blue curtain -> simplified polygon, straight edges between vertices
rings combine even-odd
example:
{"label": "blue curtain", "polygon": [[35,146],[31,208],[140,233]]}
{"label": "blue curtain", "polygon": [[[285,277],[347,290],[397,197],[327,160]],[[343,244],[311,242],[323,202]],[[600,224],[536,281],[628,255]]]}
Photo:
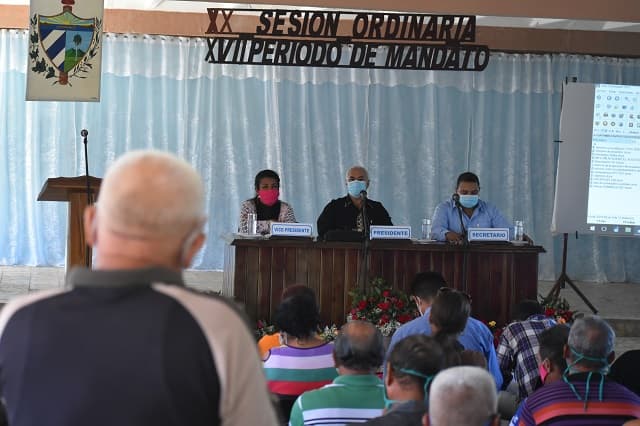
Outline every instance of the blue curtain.
{"label": "blue curtain", "polygon": [[[526,232],[548,251],[540,257],[540,279],[554,279],[560,270],[561,240],[550,233],[557,153],[558,128],[562,82],[569,76],[584,82],[640,84],[640,60],[569,55],[492,54],[488,68],[482,73],[328,69],[214,65],[205,62],[206,43],[203,39],[105,34],[104,43],[101,103],[25,102],[28,35],[26,31],[0,30],[0,260],[1,264],[63,265],[67,208],[60,203],[35,201],[47,177],[80,175],[84,173],[83,147],[79,135],[81,128],[89,129],[89,166],[92,175],[101,177],[114,158],[131,149],[153,148],[173,152],[191,162],[203,176],[209,210],[208,243],[195,262],[196,269],[221,269],[223,262],[223,243],[219,235],[236,230],[240,202],[253,196],[253,176],[262,168],[274,168],[282,178],[282,198],[292,204],[300,221],[314,223],[325,203],[346,193],[343,175],[351,164],[365,164],[371,175],[370,198],[383,201],[396,224],[407,224],[417,229],[423,217],[430,217],[436,205],[452,193],[458,173],[470,169],[480,176],[483,198],[497,205],[510,218],[524,220]],[[640,239],[583,236],[569,243],[569,273],[573,279],[603,281],[640,281]]]}

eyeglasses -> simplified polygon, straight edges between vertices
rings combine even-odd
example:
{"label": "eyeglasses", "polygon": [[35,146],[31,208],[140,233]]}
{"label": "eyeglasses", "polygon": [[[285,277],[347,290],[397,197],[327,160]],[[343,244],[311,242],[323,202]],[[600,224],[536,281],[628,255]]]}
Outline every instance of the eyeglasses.
{"label": "eyeglasses", "polygon": [[472,303],[472,299],[470,295],[468,293],[460,291],[459,290],[448,287],[440,287],[437,294],[450,293],[455,293],[463,295],[468,301],[470,305]]}

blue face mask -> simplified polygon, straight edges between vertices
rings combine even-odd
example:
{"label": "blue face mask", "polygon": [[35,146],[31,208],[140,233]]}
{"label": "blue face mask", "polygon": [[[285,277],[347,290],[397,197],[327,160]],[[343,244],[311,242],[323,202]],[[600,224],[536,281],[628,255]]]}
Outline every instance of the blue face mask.
{"label": "blue face mask", "polygon": [[387,391],[385,386],[383,390],[383,394],[384,406],[385,410],[387,410],[392,406],[395,404],[403,402],[398,400],[389,399]]}
{"label": "blue face mask", "polygon": [[355,198],[360,198],[361,194],[362,191],[366,191],[367,185],[366,181],[356,180],[352,180],[354,181],[350,181],[347,183],[348,191],[349,195],[350,195]]}
{"label": "blue face mask", "polygon": [[[428,390],[429,386],[435,375],[426,375],[412,369],[407,369],[403,368],[398,370],[404,373],[425,379],[425,383],[423,388],[424,390],[424,401],[428,403]],[[385,410],[391,406],[396,403],[405,402],[403,401],[393,400],[388,398],[388,395],[385,386],[383,394],[383,397],[385,405]]]}
{"label": "blue face mask", "polygon": [[473,208],[477,205],[479,200],[479,196],[476,194],[474,195],[460,195],[459,197],[460,204],[465,208]]}
{"label": "blue face mask", "polygon": [[[603,400],[604,375],[608,372],[609,366],[608,358],[593,358],[577,352],[572,347],[568,347],[576,358],[573,362],[569,363],[563,373],[562,380],[567,383],[576,397],[579,401],[583,400],[575,387],[569,380],[567,376],[571,373],[571,368],[583,360],[601,363],[603,366],[598,374],[600,374],[599,392],[598,397],[599,401]],[[590,371],[587,376],[585,396],[584,397],[584,408],[586,411],[588,402],[589,390],[589,385],[594,371]]]}

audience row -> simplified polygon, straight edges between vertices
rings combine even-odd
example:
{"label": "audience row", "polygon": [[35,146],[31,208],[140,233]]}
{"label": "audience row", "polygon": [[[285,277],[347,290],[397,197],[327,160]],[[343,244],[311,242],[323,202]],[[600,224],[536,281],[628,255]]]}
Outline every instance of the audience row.
{"label": "audience row", "polygon": [[[334,344],[325,342],[317,335],[318,307],[311,289],[299,286],[288,288],[276,313],[276,326],[280,328],[280,342],[265,352],[264,364],[270,388],[281,402],[281,414],[290,425],[341,424],[362,423],[374,425],[475,425],[498,424],[501,417],[510,419],[513,426],[542,424],[565,425],[617,425],[640,416],[640,400],[636,394],[607,376],[613,357],[614,332],[605,321],[595,316],[578,319],[571,328],[543,315],[540,304],[529,299],[519,303],[514,312],[514,321],[505,327],[499,341],[497,356],[488,327],[469,316],[471,299],[464,293],[448,288],[440,273],[427,272],[416,275],[411,287],[412,296],[421,315],[396,331],[386,352],[381,334],[372,323],[352,321],[343,326]],[[338,375],[329,385],[314,381],[314,377],[325,382],[332,379],[327,372],[334,365]],[[325,355],[332,349],[332,360],[325,356],[321,362],[313,355],[322,348]],[[315,343],[315,347],[299,347],[299,338]],[[304,329],[295,330],[294,324],[305,324]],[[283,352],[292,356],[287,360],[281,356]],[[274,369],[274,356],[278,361],[278,369]],[[271,337],[265,337],[261,342],[263,346]],[[385,375],[378,373],[381,366]]]}

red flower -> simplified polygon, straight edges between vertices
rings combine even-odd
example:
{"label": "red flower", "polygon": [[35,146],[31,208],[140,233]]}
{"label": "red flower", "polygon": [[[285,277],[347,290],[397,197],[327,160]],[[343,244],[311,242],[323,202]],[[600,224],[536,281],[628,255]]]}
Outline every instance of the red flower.
{"label": "red flower", "polygon": [[390,296],[391,293],[389,292],[391,291],[385,290],[382,292],[382,296],[386,298]]}
{"label": "red flower", "polygon": [[556,311],[552,308],[546,308],[545,311],[545,316],[552,317],[550,316],[554,316],[555,312]]}
{"label": "red flower", "polygon": [[258,320],[257,323],[257,328],[260,329],[264,327],[264,325],[261,320]]}
{"label": "red flower", "polygon": [[387,324],[389,321],[389,316],[385,314],[383,315],[382,315],[379,322],[381,326],[382,325]]}
{"label": "red flower", "polygon": [[365,300],[361,300],[358,304],[358,309],[360,310],[364,310],[367,306],[367,301]]}
{"label": "red flower", "polygon": [[398,322],[400,322],[402,324],[406,323],[413,319],[411,315],[406,314],[402,314],[398,316]]}
{"label": "red flower", "polygon": [[404,306],[404,304],[402,300],[398,300],[397,302],[396,300],[395,307],[398,309],[402,309]]}
{"label": "red flower", "polygon": [[390,305],[388,302],[382,302],[377,304],[378,308],[379,308],[384,311],[387,311],[389,309]]}

